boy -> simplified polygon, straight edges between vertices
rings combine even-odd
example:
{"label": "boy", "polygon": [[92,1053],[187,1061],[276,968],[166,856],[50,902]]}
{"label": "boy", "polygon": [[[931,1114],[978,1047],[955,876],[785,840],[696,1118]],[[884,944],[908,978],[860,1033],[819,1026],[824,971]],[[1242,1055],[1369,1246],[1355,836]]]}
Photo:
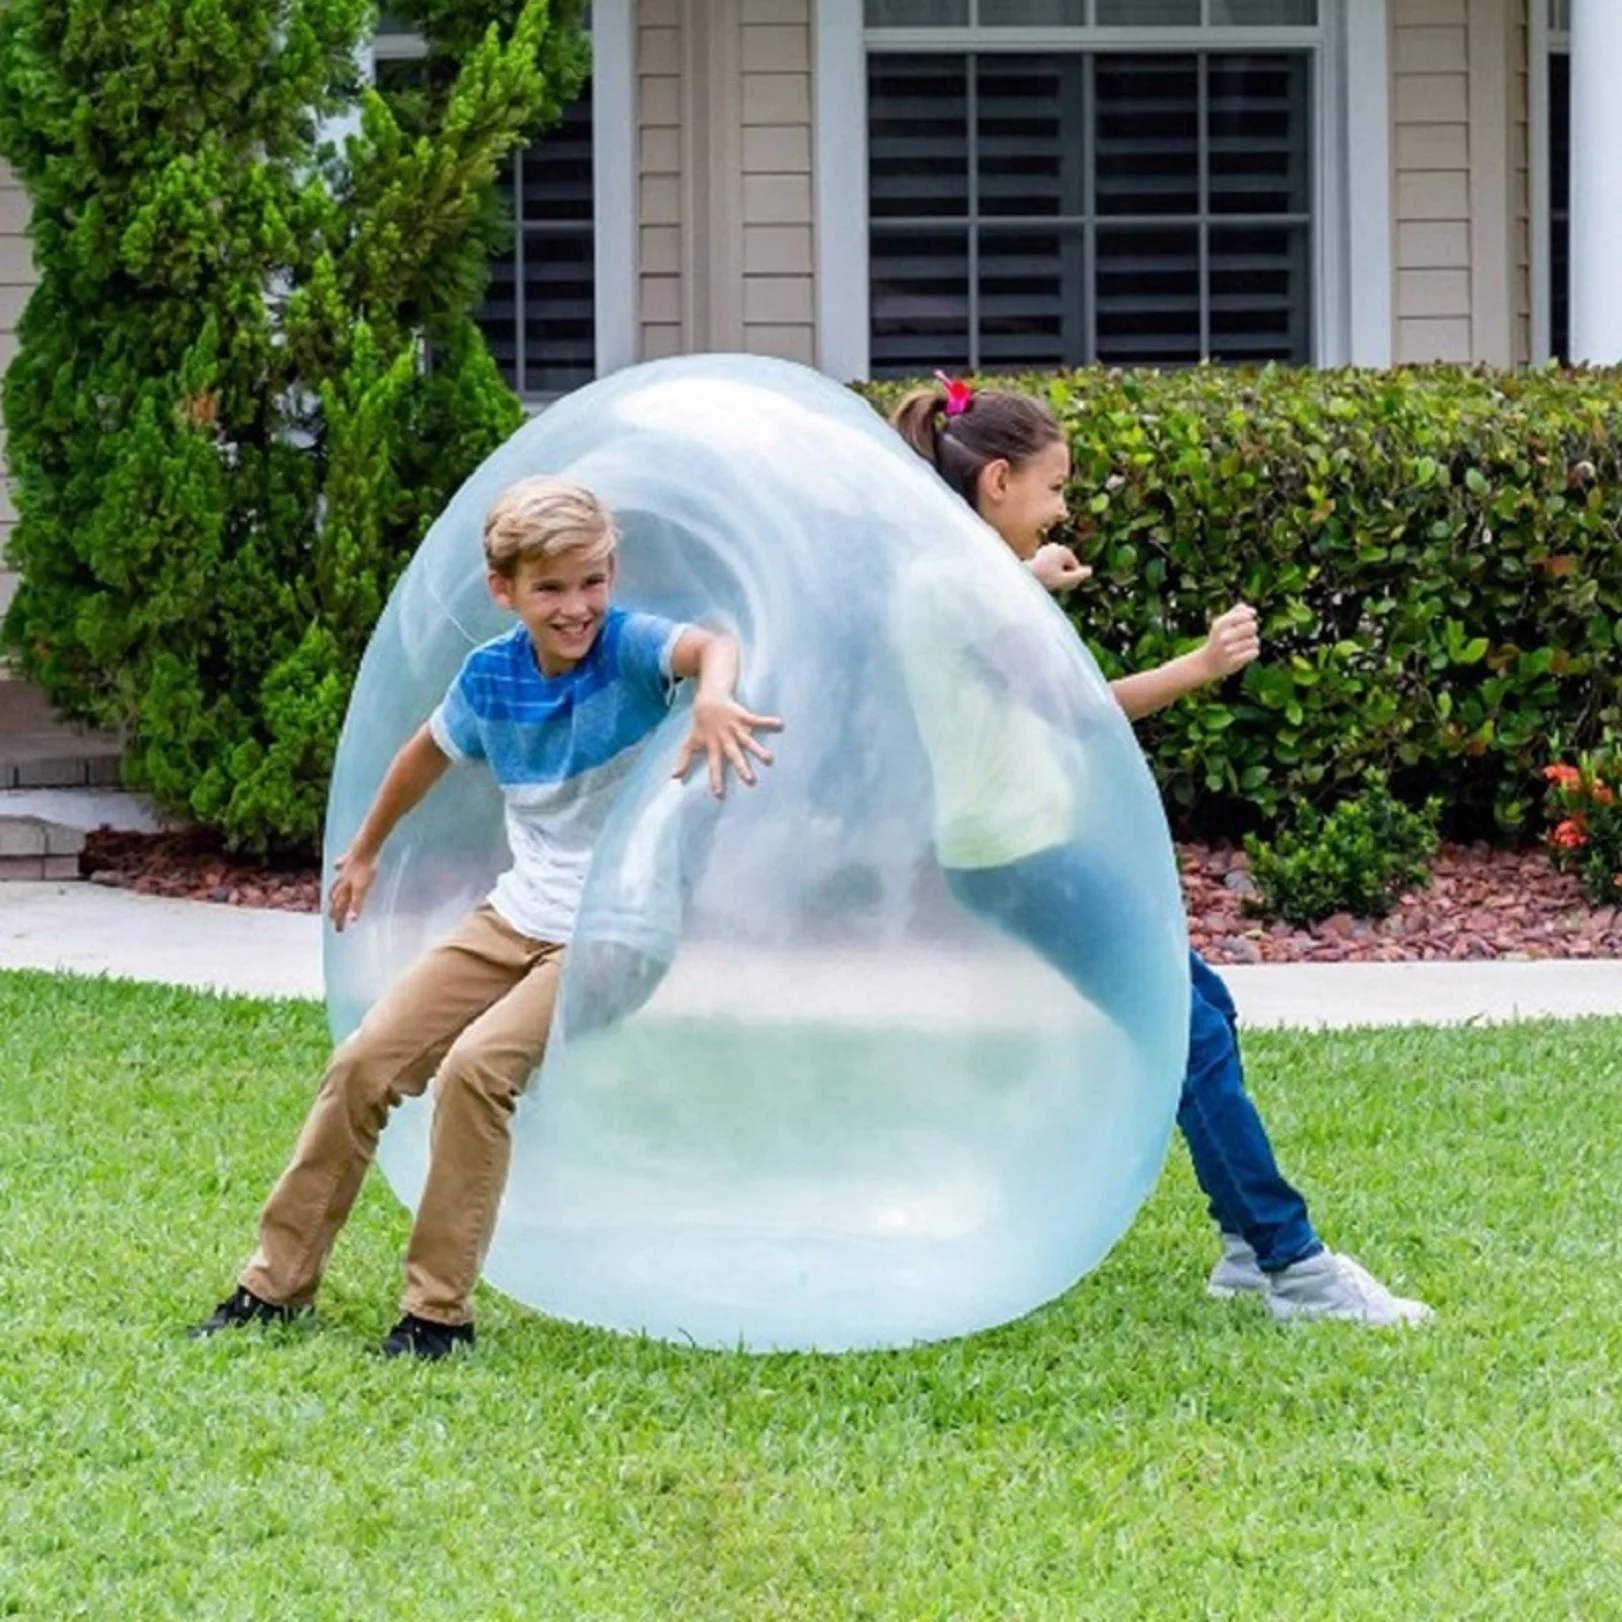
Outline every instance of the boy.
{"label": "boy", "polygon": [[597,834],[641,744],[667,714],[672,682],[696,676],[699,684],[677,777],[702,753],[713,793],[720,798],[727,762],[746,785],[756,781],[749,757],[772,760],[754,734],[782,725],[735,702],[740,653],[733,638],[610,607],[618,541],[612,518],[592,493],[561,479],[536,476],[505,490],[486,517],[484,543],[490,593],[520,623],[470,654],[441,704],[394,759],[353,842],[338,862],[328,908],[338,931],[361,916],[387,836],[457,759],[483,760],[503,791],[512,865],[458,930],[409,968],[333,1055],[294,1152],[261,1215],[259,1245],[233,1292],[191,1335],[204,1336],[253,1322],[286,1322],[309,1310],[335,1238],[354,1202],[391,1107],[439,1076],[428,1175],[408,1246],[402,1315],[382,1345],[384,1355],[436,1360],[473,1341],[472,1292],[491,1237],[508,1169],[511,1117],[545,1047],[563,960]]}

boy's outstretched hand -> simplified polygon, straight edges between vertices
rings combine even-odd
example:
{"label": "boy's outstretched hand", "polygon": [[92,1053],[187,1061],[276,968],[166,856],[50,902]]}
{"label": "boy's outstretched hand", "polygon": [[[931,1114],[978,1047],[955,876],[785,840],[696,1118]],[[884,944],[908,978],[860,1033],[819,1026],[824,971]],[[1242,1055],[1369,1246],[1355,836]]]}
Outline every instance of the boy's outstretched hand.
{"label": "boy's outstretched hand", "polygon": [[749,759],[750,754],[766,765],[772,764],[773,754],[754,736],[757,731],[781,731],[784,723],[780,718],[755,715],[729,696],[711,699],[700,696],[693,705],[691,728],[677,759],[673,777],[683,779],[699,754],[707,757],[707,772],[710,789],[717,799],[724,797],[724,774],[727,761],[745,784],[753,786],[757,778]]}
{"label": "boy's outstretched hand", "polygon": [[744,784],[754,785],[756,778],[748,756],[770,765],[773,756],[753,735],[758,731],[781,731],[782,719],[756,715],[739,704],[734,697],[740,669],[740,648],[733,637],[695,627],[686,628],[672,652],[671,674],[679,679],[697,676],[699,685],[692,709],[692,726],[681,750],[672,776],[681,780],[700,753],[707,758],[709,787],[716,798],[723,798],[725,767],[728,761]]}
{"label": "boy's outstretched hand", "polygon": [[1259,657],[1260,643],[1256,612],[1251,606],[1241,603],[1230,609],[1213,621],[1202,655],[1208,669],[1210,681],[1220,680],[1241,670]]}
{"label": "boy's outstretched hand", "polygon": [[342,933],[346,926],[357,921],[377,875],[377,858],[358,854],[352,850],[336,859],[335,876],[329,898],[329,915],[336,931]]}

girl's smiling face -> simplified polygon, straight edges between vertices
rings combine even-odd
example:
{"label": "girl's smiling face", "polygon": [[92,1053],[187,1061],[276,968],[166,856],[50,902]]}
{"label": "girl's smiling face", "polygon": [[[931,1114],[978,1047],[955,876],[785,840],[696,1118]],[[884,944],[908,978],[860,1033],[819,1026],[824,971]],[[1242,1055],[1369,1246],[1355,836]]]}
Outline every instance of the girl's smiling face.
{"label": "girl's smiling face", "polygon": [[993,460],[980,470],[976,490],[976,509],[1023,561],[1033,557],[1048,530],[1065,521],[1068,515],[1064,492],[1072,470],[1069,444],[1058,438],[1015,466],[1006,460]]}

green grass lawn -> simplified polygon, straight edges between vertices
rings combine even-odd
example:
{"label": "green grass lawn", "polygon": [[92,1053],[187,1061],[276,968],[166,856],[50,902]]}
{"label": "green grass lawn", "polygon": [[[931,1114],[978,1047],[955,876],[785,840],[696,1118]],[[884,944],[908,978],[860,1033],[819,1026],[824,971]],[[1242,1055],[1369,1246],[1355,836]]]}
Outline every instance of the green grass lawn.
{"label": "green grass lawn", "polygon": [[181,1331],[228,1289],[265,1190],[289,1148],[325,1050],[319,1010],[17,973],[0,977],[0,1617],[257,1618],[919,1619],[1600,1618],[1622,1616],[1622,1023],[1601,1021],[1460,1032],[1254,1037],[1253,1082],[1288,1169],[1307,1187],[1328,1238],[1438,1307],[1438,1323],[1410,1334],[1273,1326],[1255,1302],[1217,1305],[1201,1292],[1215,1249],[1182,1148],[1135,1229],[1095,1275],[1029,1320],[990,1335],[906,1353],[764,1358],[689,1352],[547,1322],[488,1296],[476,1358],[438,1367],[384,1365],[371,1350],[393,1316],[405,1216],[374,1178],[339,1249],[316,1327],[190,1344]]}

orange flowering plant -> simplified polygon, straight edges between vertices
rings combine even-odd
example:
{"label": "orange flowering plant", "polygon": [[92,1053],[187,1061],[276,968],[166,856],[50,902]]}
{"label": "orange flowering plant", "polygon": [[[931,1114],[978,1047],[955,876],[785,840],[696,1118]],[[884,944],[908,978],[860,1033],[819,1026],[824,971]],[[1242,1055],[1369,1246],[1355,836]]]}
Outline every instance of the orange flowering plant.
{"label": "orange flowering plant", "polygon": [[1575,764],[1558,763],[1545,767],[1545,811],[1550,826],[1544,838],[1557,868],[1577,875],[1587,897],[1597,904],[1622,904],[1622,801],[1618,797],[1622,779],[1622,752],[1577,755]]}

